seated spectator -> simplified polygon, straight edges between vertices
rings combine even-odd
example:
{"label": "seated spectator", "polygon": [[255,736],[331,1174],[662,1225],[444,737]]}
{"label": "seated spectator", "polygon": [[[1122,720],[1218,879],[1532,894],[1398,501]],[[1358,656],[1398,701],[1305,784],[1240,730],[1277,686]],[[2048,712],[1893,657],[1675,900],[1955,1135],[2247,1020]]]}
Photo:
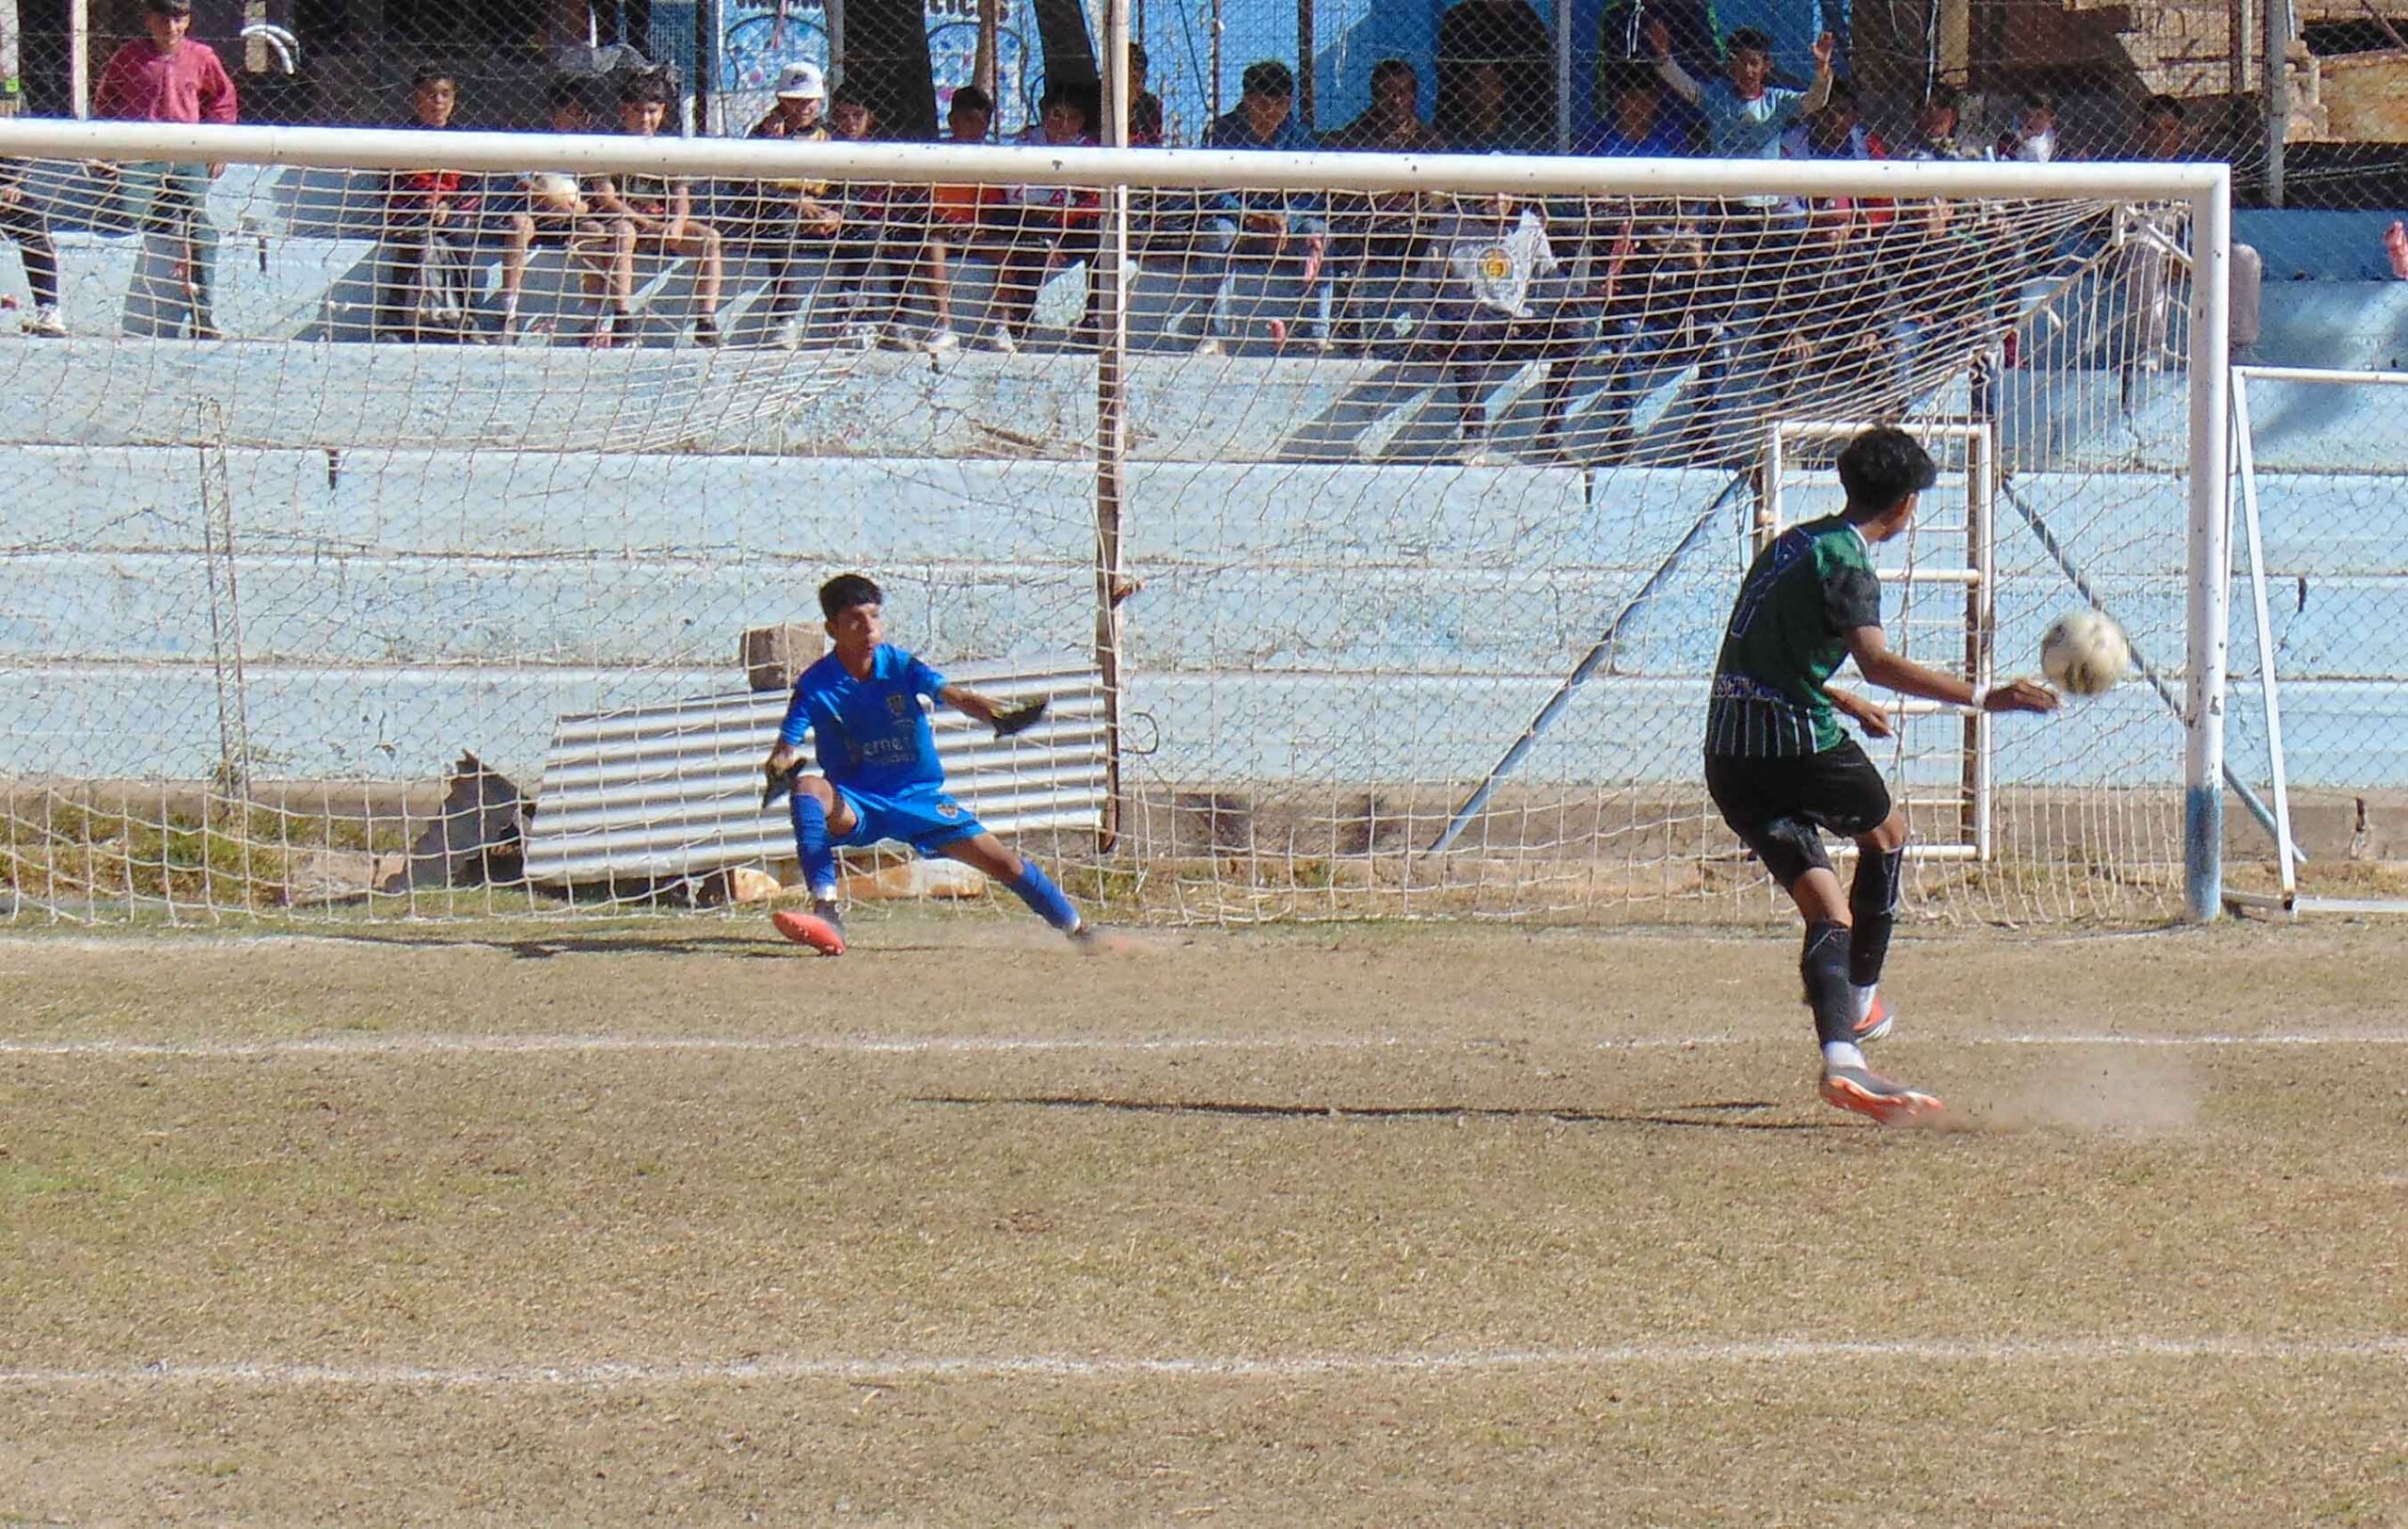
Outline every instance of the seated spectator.
{"label": "seated spectator", "polygon": [[59,265],[48,220],[40,203],[30,198],[24,183],[28,163],[21,160],[0,160],[0,235],[17,244],[33,302],[32,311],[22,327],[23,334],[58,339],[69,333],[59,311],[60,295]]}
{"label": "seated spectator", "polygon": [[[997,292],[998,319],[988,339],[991,348],[1007,354],[1016,351],[1030,321],[1046,272],[1055,265],[1087,261],[1090,273],[1088,300],[1083,306],[1082,329],[1090,328],[1094,308],[1093,265],[1099,243],[1101,198],[1096,190],[1028,186],[1020,188]],[[1048,90],[1040,104],[1040,126],[1022,141],[1054,146],[1094,146],[1080,93],[1059,87]]]}
{"label": "seated spectator", "polygon": [[1693,151],[1688,124],[1665,109],[1664,87],[1653,70],[1641,65],[1624,64],[1613,74],[1612,114],[1586,135],[1575,148],[1577,154],[1593,157],[1669,158],[1685,156]]}
{"label": "seated spectator", "polygon": [[1448,151],[1465,153],[1537,153],[1551,148],[1552,135],[1531,128],[1525,114],[1516,111],[1509,91],[1509,72],[1503,65],[1485,61],[1465,65],[1460,75],[1462,83],[1456,110],[1448,116],[1450,130],[1445,143]]}
{"label": "seated spectator", "polygon": [[2152,95],[2144,105],[2131,157],[2146,161],[2175,162],[2191,157],[2186,124],[2186,109],[2180,100],[2169,94]]}
{"label": "seated spectator", "polygon": [[1878,133],[1862,123],[1859,96],[1852,81],[1837,77],[1831,82],[1824,106],[1783,133],[1782,157],[1797,159],[1885,160],[1892,156]]}
{"label": "seated spectator", "polygon": [[1934,83],[1918,110],[1912,138],[1907,146],[1903,157],[1912,160],[1966,161],[1991,159],[1991,150],[1960,141],[1960,104],[1957,90],[1944,83]]}
{"label": "seated spectator", "polygon": [[1434,297],[1417,346],[1422,358],[1440,364],[1451,390],[1466,462],[1491,461],[1482,387],[1498,362],[1546,362],[1539,445],[1549,454],[1558,449],[1574,369],[1592,333],[1571,301],[1541,213],[1509,196],[1465,198],[1434,235],[1430,246],[1428,281]]}
{"label": "seated spectator", "polygon": [[[467,338],[468,298],[458,261],[483,231],[485,211],[482,180],[450,169],[394,170],[387,178],[383,240],[384,255],[372,329],[379,339]],[[412,84],[413,130],[449,131],[457,102],[457,82],[451,71],[430,65],[418,70]],[[505,312],[515,314],[518,295],[513,283],[505,290]],[[505,280],[524,272],[522,261],[516,273],[505,266]]]}
{"label": "seated spectator", "polygon": [[1999,138],[1996,158],[2030,163],[2045,163],[2064,157],[2057,143],[2057,108],[2054,97],[2044,91],[2034,90],[2024,94],[2015,125]]}
{"label": "seated spectator", "polygon": [[[920,249],[917,275],[931,302],[933,323],[917,343],[933,356],[958,350],[961,342],[953,323],[951,260],[957,253],[966,255],[975,248],[992,248],[1008,237],[1009,230],[1001,223],[1005,195],[1001,187],[981,185],[938,185],[931,188],[927,222]],[[947,113],[948,141],[961,146],[986,142],[992,123],[992,102],[986,92],[972,85],[954,90]]]}
{"label": "seated spectator", "polygon": [[[836,220],[830,277],[832,300],[844,314],[842,335],[846,343],[864,350],[881,343],[899,307],[906,276],[893,272],[893,289],[882,295],[873,293],[872,285],[887,276],[892,260],[908,260],[918,243],[892,183],[869,180],[830,184],[816,200]],[[848,83],[837,91],[832,110],[832,142],[865,142],[875,137],[879,126],[875,112],[860,88]]]}
{"label": "seated spectator", "polygon": [[1128,121],[1128,142],[1131,147],[1162,147],[1164,141],[1164,107],[1159,96],[1147,88],[1149,69],[1149,57],[1144,46],[1133,40],[1129,45],[1129,72],[1131,102]]}
{"label": "seated spectator", "polygon": [[[1411,191],[1369,194],[1334,194],[1329,202],[1327,259],[1333,269],[1337,337],[1350,342],[1376,342],[1383,335],[1399,336],[1414,320],[1393,296],[1374,313],[1375,271],[1389,271],[1394,290],[1418,257],[1428,222],[1423,196]],[[1419,78],[1410,62],[1393,57],[1376,62],[1370,76],[1370,103],[1364,112],[1322,140],[1324,148],[1347,151],[1434,152],[1443,147],[1418,115]]]}
{"label": "seated spectator", "polygon": [[[696,343],[707,347],[721,343],[717,316],[722,276],[722,238],[715,228],[692,216],[690,183],[683,179],[633,173],[623,176],[599,175],[589,178],[587,195],[603,215],[633,228],[636,250],[653,250],[667,258],[690,258],[695,261]],[[657,136],[673,95],[667,81],[657,74],[631,75],[620,93],[620,130],[627,135]],[[605,349],[618,342],[623,317],[632,310],[632,260],[612,269],[612,310],[595,334],[594,346]]]}
{"label": "seated spectator", "polygon": [[[145,39],[125,42],[107,61],[93,90],[93,116],[103,119],[156,122],[233,124],[239,119],[235,85],[213,48],[189,37],[192,0],[144,0]],[[218,237],[207,209],[208,185],[224,171],[224,164],[150,162],[122,167],[128,199],[138,208],[135,220],[146,237],[164,234],[182,251],[177,265],[193,340],[221,339],[214,316],[214,291]]]}
{"label": "seated spectator", "polygon": [[1905,409],[1905,361],[1897,301],[1897,273],[1861,237],[1861,214],[1850,207],[1819,205],[1810,213],[1805,235],[1782,273],[1770,308],[1771,317],[1755,337],[1766,351],[1762,374],[1776,410],[1794,413],[1823,406],[1839,406],[1850,417],[1895,418]]}
{"label": "seated spectator", "polygon": [[1556,118],[1555,50],[1550,30],[1528,0],[1458,0],[1440,15],[1436,42],[1435,131],[1449,146],[1465,151],[1540,151],[1553,145]]}
{"label": "seated spectator", "polygon": [[1359,116],[1322,139],[1322,147],[1332,150],[1360,151],[1431,152],[1440,150],[1439,138],[1418,117],[1418,76],[1411,64],[1402,58],[1388,57],[1374,64],[1370,78],[1370,103]]}
{"label": "seated spectator", "polygon": [[[503,250],[501,338],[507,342],[518,333],[520,294],[533,247],[564,248],[579,270],[581,285],[598,308],[594,335],[616,330],[626,312],[610,307],[610,293],[631,291],[635,232],[630,223],[600,216],[583,197],[577,176],[563,171],[539,171],[520,178],[526,192],[524,208],[511,213],[500,228]],[[546,88],[545,106],[549,132],[566,136],[593,131],[593,108],[584,84],[573,78],[557,78]],[[623,271],[626,279],[614,283],[613,274]]]}
{"label": "seated spectator", "polygon": [[[1318,199],[1307,194],[1234,190],[1210,199],[1199,241],[1220,266],[1196,353],[1218,354],[1231,335],[1228,312],[1240,259],[1275,261],[1292,253],[1300,258],[1302,285],[1311,296],[1310,339],[1325,347],[1330,343],[1331,287],[1323,272],[1327,227]],[[1239,107],[1214,120],[1204,135],[1205,148],[1308,152],[1315,145],[1292,117],[1293,77],[1287,66],[1274,59],[1250,64],[1243,74]],[[1273,320],[1274,343],[1285,344],[1287,322]]]}

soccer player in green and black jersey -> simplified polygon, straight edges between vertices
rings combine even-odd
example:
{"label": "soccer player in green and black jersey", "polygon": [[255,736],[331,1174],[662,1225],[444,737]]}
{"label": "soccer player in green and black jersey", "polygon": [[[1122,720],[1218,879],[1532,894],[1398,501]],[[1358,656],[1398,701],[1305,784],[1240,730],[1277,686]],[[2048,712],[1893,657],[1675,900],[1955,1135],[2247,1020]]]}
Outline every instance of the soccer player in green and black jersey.
{"label": "soccer player in green and black jersey", "polygon": [[[1827,682],[1851,656],[1865,680],[1904,693],[1994,712],[2052,710],[2058,699],[2045,685],[2020,679],[1983,689],[1891,652],[1881,628],[1880,591],[1871,549],[1903,531],[1938,471],[1925,449],[1901,430],[1881,426],[1858,436],[1836,463],[1847,502],[1843,513],[1786,530],[1753,561],[1736,599],[1718,662],[1707,716],[1704,771],[1708,789],[1723,818],[1796,901],[1806,926],[1801,969],[1823,1055],[1821,1094],[1827,1102],[1891,1123],[1930,1116],[1942,1108],[1940,1099],[1881,1077],[1868,1069],[1860,1047],[1889,1033],[1892,1020],[1877,991],[1893,921],[1907,827],[1877,769],[1841,726],[1843,713],[1877,740],[1893,732],[1887,710]],[[1861,851],[1853,883],[1845,895],[1821,841],[1824,831],[1853,837]]]}

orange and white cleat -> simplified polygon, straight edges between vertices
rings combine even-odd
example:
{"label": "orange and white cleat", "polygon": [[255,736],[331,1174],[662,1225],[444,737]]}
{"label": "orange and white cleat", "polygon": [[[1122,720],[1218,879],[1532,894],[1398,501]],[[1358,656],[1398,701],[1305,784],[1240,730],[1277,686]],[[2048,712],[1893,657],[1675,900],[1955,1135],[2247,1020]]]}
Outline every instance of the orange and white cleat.
{"label": "orange and white cleat", "polygon": [[771,922],[779,932],[789,940],[808,947],[826,958],[839,956],[847,950],[841,917],[834,904],[820,902],[808,912],[791,909],[773,912]]}
{"label": "orange and white cleat", "polygon": [[1852,1035],[1853,1042],[1859,1045],[1882,1040],[1893,1030],[1893,1017],[1877,991],[1874,995],[1865,1013],[1857,1020]]}
{"label": "orange and white cleat", "polygon": [[1938,1116],[1945,1107],[1939,1097],[1890,1081],[1861,1067],[1825,1067],[1820,1086],[1821,1098],[1830,1106],[1862,1114],[1885,1125],[1915,1123]]}

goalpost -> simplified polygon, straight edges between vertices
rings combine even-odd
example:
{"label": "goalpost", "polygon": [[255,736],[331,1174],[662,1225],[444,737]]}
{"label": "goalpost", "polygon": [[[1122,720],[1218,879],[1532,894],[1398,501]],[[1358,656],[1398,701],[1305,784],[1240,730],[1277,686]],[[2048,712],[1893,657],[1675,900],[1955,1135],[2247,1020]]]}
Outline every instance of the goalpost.
{"label": "goalpost", "polygon": [[[1913,891],[1942,917],[2213,916],[2222,902],[2228,193],[2222,166],[1646,161],[764,142],[12,120],[0,123],[0,154],[33,161],[71,273],[65,341],[7,346],[0,683],[23,725],[7,757],[8,883],[14,917],[215,916],[268,909],[553,914],[715,898],[777,856],[746,779],[764,709],[737,658],[745,634],[809,646],[818,580],[858,566],[885,581],[893,639],[969,674],[1067,697],[1056,729],[991,749],[954,729],[940,743],[973,808],[1065,859],[1106,916],[1196,920],[1369,915],[1760,917],[1766,890],[1705,805],[1694,758],[1717,632],[1753,532],[1831,506],[1832,424],[1897,421],[1935,442],[1970,513],[1932,517],[1889,588],[1896,631],[1926,661],[2028,670],[2048,618],[2091,602],[2131,630],[2149,681],[2028,726],[1906,708],[1888,762],[1927,845]],[[456,344],[373,343],[396,242],[387,171],[455,171],[486,196]],[[596,232],[530,199],[533,173],[686,180],[723,266],[713,324],[698,256],[641,247],[626,291],[591,256]],[[213,194],[219,341],[185,338],[198,254],[131,220],[87,164],[229,163]],[[848,235],[816,244],[767,226],[798,185],[843,199]],[[498,243],[521,213],[542,229],[504,334]],[[626,305],[621,344],[578,344],[610,303]]]}

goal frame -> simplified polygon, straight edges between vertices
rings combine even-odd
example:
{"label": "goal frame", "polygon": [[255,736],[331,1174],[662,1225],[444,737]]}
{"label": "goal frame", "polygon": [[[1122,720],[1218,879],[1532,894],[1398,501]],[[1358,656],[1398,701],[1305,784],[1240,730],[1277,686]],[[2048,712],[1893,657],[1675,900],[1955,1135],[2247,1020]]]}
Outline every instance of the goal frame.
{"label": "goal frame", "polygon": [[[1111,802],[1118,803],[1120,602],[1133,585],[1122,563],[1118,496],[1125,482],[1126,266],[1129,246],[1128,187],[1201,190],[1233,185],[1300,192],[1449,190],[1530,196],[1710,199],[1767,195],[1909,199],[2049,198],[2187,203],[2192,216],[2189,350],[2183,850],[2186,914],[2200,921],[2223,910],[2224,724],[2228,605],[2230,167],[2222,164],[1660,160],[926,144],[789,142],[598,135],[575,138],[504,133],[83,121],[23,118],[0,121],[0,155],[29,159],[246,163],[359,170],[434,168],[493,174],[523,173],[533,161],[564,172],[638,169],[662,175],[724,179],[870,178],[906,184],[1046,184],[1102,190],[1103,336],[1098,375],[1096,650],[1107,694]],[[1107,842],[1117,822],[1107,807]]]}

